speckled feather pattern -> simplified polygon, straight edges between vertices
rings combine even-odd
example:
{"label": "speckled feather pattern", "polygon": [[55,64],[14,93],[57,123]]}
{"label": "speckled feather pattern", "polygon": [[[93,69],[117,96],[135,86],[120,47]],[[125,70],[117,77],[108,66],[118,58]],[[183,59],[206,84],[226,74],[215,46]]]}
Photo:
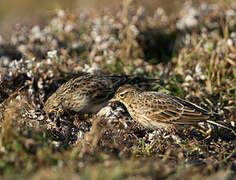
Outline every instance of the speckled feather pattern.
{"label": "speckled feather pattern", "polygon": [[86,113],[96,113],[100,108],[106,104],[109,99],[113,96],[118,87],[122,85],[128,81],[128,77],[118,76],[108,76],[88,75],[84,75],[79,77],[72,79],[60,86],[56,92],[49,97],[45,104],[44,109],[46,112],[57,111],[72,111]]}
{"label": "speckled feather pattern", "polygon": [[[132,118],[139,123],[145,127],[152,129],[165,128],[175,128],[175,126],[183,124],[195,124],[199,122],[206,122],[211,119],[213,119],[217,121],[216,116],[212,113],[192,103],[177,97],[162,93],[150,91],[146,91],[142,92],[129,85],[125,85],[118,89],[115,96],[111,101],[119,101],[125,105]],[[221,121],[223,119],[217,119]]]}

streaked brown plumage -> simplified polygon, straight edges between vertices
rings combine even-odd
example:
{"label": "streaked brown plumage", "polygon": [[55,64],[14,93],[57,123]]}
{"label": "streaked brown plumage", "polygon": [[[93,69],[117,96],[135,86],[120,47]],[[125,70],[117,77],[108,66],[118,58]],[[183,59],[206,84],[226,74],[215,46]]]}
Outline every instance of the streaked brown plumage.
{"label": "streaked brown plumage", "polygon": [[119,101],[125,105],[129,113],[133,119],[145,127],[151,129],[167,128],[174,129],[177,125],[190,124],[196,124],[200,122],[206,122],[218,125],[225,128],[231,129],[221,123],[224,118],[219,115],[208,111],[192,103],[177,97],[162,93],[150,91],[145,91],[143,92],[129,85],[124,85],[118,89],[114,98],[110,101]]}
{"label": "streaked brown plumage", "polygon": [[147,81],[139,78],[131,78],[127,76],[111,75],[96,75],[87,74],[74,78],[73,78],[59,87],[57,91],[48,98],[45,104],[44,109],[48,114],[53,111],[60,112],[70,111],[82,113],[97,113],[101,108],[107,104],[108,100],[112,98],[116,90],[122,85],[126,83],[133,83],[131,82],[138,83],[135,81]]}

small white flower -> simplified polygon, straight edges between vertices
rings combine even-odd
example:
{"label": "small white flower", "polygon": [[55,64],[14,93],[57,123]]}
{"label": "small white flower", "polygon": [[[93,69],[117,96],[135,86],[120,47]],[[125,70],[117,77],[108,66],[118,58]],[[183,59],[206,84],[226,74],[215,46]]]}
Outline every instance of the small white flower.
{"label": "small white flower", "polygon": [[54,59],[57,58],[57,51],[55,50],[51,51],[49,51],[48,50],[47,55],[50,59]]}
{"label": "small white flower", "polygon": [[228,47],[229,46],[233,46],[233,40],[232,39],[228,39],[227,42]]}
{"label": "small white flower", "polygon": [[187,75],[185,79],[187,81],[192,81],[193,80],[192,76],[188,75]]}

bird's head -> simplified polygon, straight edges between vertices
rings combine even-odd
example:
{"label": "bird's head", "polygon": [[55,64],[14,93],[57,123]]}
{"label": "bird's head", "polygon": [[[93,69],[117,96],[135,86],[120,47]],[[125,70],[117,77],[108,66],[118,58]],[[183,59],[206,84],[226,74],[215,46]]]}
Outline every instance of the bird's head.
{"label": "bird's head", "polygon": [[44,111],[48,114],[53,112],[57,112],[60,111],[61,102],[62,102],[60,98],[59,99],[56,93],[55,93],[53,94],[49,97],[44,105]]}
{"label": "bird's head", "polygon": [[115,94],[115,95],[110,101],[110,102],[119,101],[123,103],[129,103],[129,102],[133,96],[134,96],[137,91],[134,87],[128,84],[127,84],[125,85],[124,85],[119,88],[118,89]]}

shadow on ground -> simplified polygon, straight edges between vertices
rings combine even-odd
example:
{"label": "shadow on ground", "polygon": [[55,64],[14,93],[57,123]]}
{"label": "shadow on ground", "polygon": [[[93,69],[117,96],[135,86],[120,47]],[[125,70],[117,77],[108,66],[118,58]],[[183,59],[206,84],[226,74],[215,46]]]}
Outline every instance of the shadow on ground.
{"label": "shadow on ground", "polygon": [[152,29],[150,28],[145,31],[141,32],[139,38],[138,36],[138,41],[140,45],[140,46],[143,50],[144,54],[144,59],[151,64],[157,64],[163,62],[169,62],[172,58],[177,52],[175,48],[175,42],[177,34],[177,32],[176,31],[168,33],[163,30],[157,29]]}

